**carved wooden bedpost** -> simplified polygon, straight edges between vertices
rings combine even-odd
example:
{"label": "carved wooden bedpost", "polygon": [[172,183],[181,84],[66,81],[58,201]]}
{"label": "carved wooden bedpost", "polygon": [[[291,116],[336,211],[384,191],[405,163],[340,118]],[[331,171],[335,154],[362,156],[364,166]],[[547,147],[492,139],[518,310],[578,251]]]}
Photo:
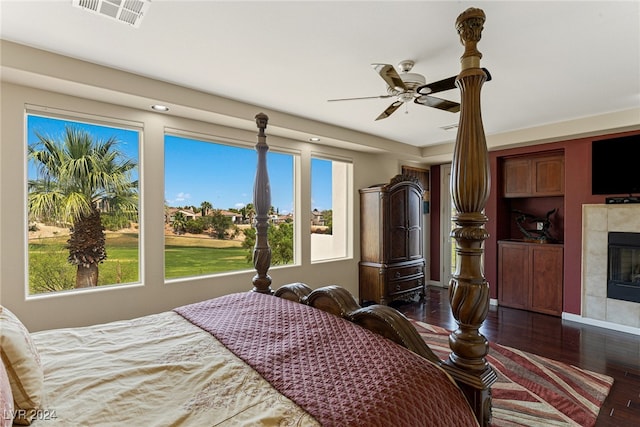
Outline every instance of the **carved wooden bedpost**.
{"label": "carved wooden bedpost", "polygon": [[461,60],[461,72],[455,81],[461,92],[461,110],[457,136],[453,157],[450,187],[453,202],[457,212],[453,218],[457,226],[451,233],[457,243],[457,257],[456,270],[450,283],[449,296],[452,311],[457,323],[457,329],[448,337],[452,352],[443,366],[458,382],[469,399],[481,425],[488,426],[491,418],[491,399],[490,388],[497,378],[495,372],[485,359],[489,349],[488,340],[478,332],[489,311],[489,286],[485,278],[482,264],[483,242],[489,236],[484,226],[488,219],[483,213],[489,195],[490,185],[489,163],[480,107],[480,88],[488,77],[480,67],[481,54],[475,46],[481,37],[485,16],[481,9],[470,8],[457,17],[456,27],[465,50]]}
{"label": "carved wooden bedpost", "polygon": [[269,178],[267,168],[266,156],[269,148],[266,142],[266,137],[265,130],[267,126],[268,116],[262,112],[256,115],[256,123],[259,130],[258,137],[258,141],[255,147],[258,155],[256,175],[255,174],[253,201],[256,214],[256,241],[253,253],[253,261],[254,267],[257,273],[253,278],[252,282],[254,286],[253,291],[268,294],[274,293],[270,286],[272,281],[271,278],[267,273],[271,262],[271,249],[269,245],[267,236],[269,224],[269,219],[268,215],[271,204],[271,199]]}

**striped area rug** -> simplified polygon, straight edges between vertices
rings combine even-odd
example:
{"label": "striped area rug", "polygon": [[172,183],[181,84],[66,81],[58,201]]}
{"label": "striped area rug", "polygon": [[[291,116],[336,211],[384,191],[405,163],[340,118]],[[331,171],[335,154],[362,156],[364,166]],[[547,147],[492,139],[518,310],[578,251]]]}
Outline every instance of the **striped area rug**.
{"label": "striped area rug", "polygon": [[[521,426],[535,427],[562,426],[572,426],[585,427],[594,426],[601,406],[608,394],[613,383],[613,378],[519,350],[490,342],[490,350],[487,359],[496,371],[498,380],[492,387],[492,426],[500,427]],[[440,358],[445,359],[450,353],[448,341],[449,331],[443,328],[411,320],[423,339]]]}

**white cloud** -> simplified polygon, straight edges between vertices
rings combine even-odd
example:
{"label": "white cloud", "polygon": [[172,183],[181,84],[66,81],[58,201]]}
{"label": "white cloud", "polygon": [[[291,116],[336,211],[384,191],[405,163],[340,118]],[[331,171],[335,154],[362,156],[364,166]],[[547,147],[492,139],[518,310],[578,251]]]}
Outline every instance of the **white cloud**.
{"label": "white cloud", "polygon": [[174,201],[178,201],[180,202],[185,201],[190,199],[191,197],[190,193],[187,193],[181,192],[177,194],[174,200]]}

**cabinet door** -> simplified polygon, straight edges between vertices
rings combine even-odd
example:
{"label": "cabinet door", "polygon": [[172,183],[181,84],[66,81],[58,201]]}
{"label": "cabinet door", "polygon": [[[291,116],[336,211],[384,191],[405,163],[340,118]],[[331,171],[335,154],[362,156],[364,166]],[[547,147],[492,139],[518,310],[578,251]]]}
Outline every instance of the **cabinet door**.
{"label": "cabinet door", "polygon": [[564,161],[563,156],[555,156],[551,157],[537,158],[533,160],[532,165],[534,176],[533,180],[534,184],[533,191],[534,195],[539,196],[552,196],[564,194]]}
{"label": "cabinet door", "polygon": [[411,186],[406,194],[407,198],[407,215],[406,219],[407,225],[407,251],[406,255],[408,260],[415,260],[423,258],[423,251],[422,224],[423,220],[422,205],[422,196],[419,191],[412,187]]}
{"label": "cabinet door", "polygon": [[389,226],[388,230],[389,252],[388,262],[391,263],[401,262],[409,260],[409,256],[408,249],[410,245],[410,227],[408,221],[409,216],[413,217],[414,215],[411,211],[413,206],[410,205],[410,188],[406,186],[402,186],[395,189],[389,193],[387,202],[388,204],[388,220]]}
{"label": "cabinet door", "polygon": [[503,179],[504,197],[523,197],[530,196],[532,192],[532,184],[531,180],[532,176],[531,169],[531,163],[529,159],[517,158],[512,158],[510,159],[505,159],[503,163]]}
{"label": "cabinet door", "polygon": [[531,274],[531,309],[538,312],[555,315],[560,315],[562,311],[563,285],[563,248],[559,246],[535,245],[530,247],[530,263],[532,267]]}
{"label": "cabinet door", "polygon": [[553,155],[533,156],[521,158],[508,158],[503,160],[503,191],[504,197],[529,197],[560,196],[564,195],[564,156],[555,154]]}
{"label": "cabinet door", "polygon": [[388,261],[391,263],[415,260],[423,258],[422,227],[422,196],[418,190],[411,186],[405,186],[396,189],[390,193],[388,201],[389,205],[389,257]]}
{"label": "cabinet door", "polygon": [[518,244],[500,243],[498,257],[499,262],[498,281],[499,303],[501,305],[514,308],[529,309],[529,250],[527,245]]}

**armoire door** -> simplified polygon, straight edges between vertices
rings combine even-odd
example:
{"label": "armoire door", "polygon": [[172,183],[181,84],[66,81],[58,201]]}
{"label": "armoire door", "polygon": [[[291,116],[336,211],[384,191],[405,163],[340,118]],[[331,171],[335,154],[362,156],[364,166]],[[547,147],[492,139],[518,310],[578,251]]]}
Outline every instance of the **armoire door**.
{"label": "armoire door", "polygon": [[389,193],[387,202],[389,227],[387,228],[389,244],[388,262],[393,263],[407,261],[408,257],[409,227],[408,228],[407,215],[409,210],[408,201],[408,189],[405,185],[395,189]]}
{"label": "armoire door", "polygon": [[416,260],[423,258],[422,222],[422,196],[420,192],[412,186],[403,186],[396,189],[389,194],[389,239],[390,245],[389,262],[399,262]]}
{"label": "armoire door", "polygon": [[406,219],[407,229],[407,250],[406,255],[408,260],[414,260],[423,258],[423,240],[422,235],[423,231],[422,222],[423,224],[422,197],[421,193],[411,186],[406,193],[407,213]]}

